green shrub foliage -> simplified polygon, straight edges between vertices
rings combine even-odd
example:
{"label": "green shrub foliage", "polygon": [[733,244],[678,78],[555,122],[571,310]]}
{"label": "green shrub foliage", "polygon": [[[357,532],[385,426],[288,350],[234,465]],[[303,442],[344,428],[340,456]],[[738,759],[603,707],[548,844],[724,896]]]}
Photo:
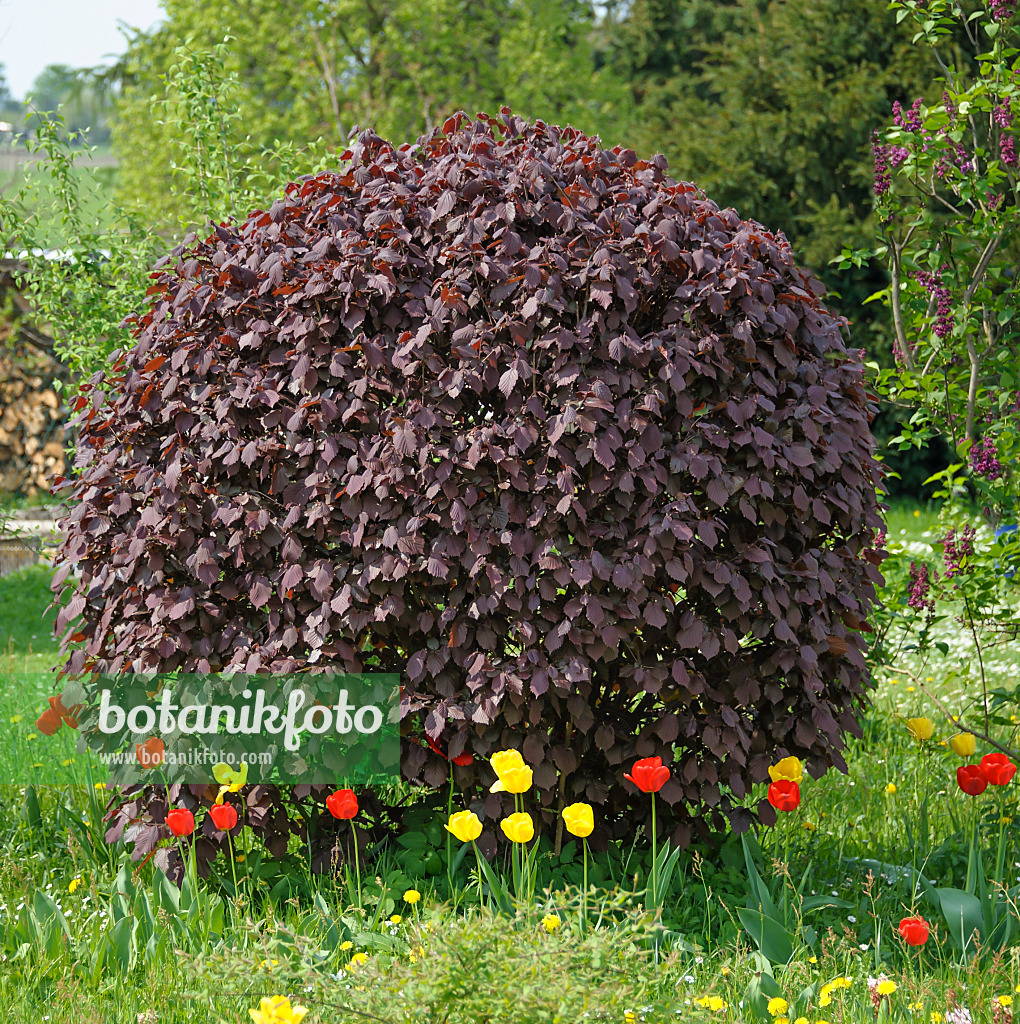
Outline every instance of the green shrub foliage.
{"label": "green shrub foliage", "polygon": [[396,147],[364,131],[343,155],[341,170],[295,181],[269,209],[180,246],[156,267],[149,309],[135,319],[136,346],[89,383],[79,417],[81,462],[60,577],[75,591],[61,624],[81,615],[67,669],[287,672],[313,667],[402,672],[406,778],[439,788],[448,779],[449,758],[473,753],[474,762],[451,769],[489,820],[502,810],[486,756],[516,746],[535,769],[535,799],[550,824],[561,804],[584,798],[600,806],[598,839],[631,831],[650,805],[622,779],[635,758],[660,754],[674,770],[662,793],[677,842],[722,825],[775,820],[771,807],[746,799],[778,755],[800,755],[816,775],[833,765],[865,699],[865,622],[881,580],[875,534],[881,528],[869,421],[874,409],[859,360],[783,237],[717,206],[693,185],[669,179],[663,157],[648,161],[572,130],[523,121],[504,109],[499,117],[457,115],[415,145]]}

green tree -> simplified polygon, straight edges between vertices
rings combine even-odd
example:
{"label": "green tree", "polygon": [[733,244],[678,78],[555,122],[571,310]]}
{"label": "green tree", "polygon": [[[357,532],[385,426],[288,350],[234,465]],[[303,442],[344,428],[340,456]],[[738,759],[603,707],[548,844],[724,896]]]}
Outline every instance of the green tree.
{"label": "green tree", "polygon": [[461,108],[471,113],[508,104],[522,115],[573,124],[590,131],[604,131],[617,123],[624,92],[609,66],[599,70],[593,43],[595,6],[586,0],[292,0],[253,0],[247,4],[213,8],[199,0],[166,0],[167,19],[153,33],[136,35],[123,63],[124,89],[117,110],[114,140],[121,162],[121,186],[124,196],[152,210],[164,210],[175,161],[166,125],[167,109],[154,118],[151,100],[163,94],[162,82],[181,43],[206,52],[228,35],[232,39],[224,70],[233,77],[235,118],[230,137],[243,161],[279,142],[303,145],[319,138],[326,147],[343,148],[353,126],[371,127],[386,137],[411,141]]}

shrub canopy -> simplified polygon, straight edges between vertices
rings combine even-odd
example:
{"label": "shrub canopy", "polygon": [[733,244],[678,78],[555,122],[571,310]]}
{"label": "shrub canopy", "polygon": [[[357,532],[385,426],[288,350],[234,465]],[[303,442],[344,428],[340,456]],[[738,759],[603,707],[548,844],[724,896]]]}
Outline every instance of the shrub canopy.
{"label": "shrub canopy", "polygon": [[[135,320],[137,343],[82,398],[79,477],[58,579],[76,590],[61,623],[81,615],[67,669],[290,672],[311,667],[404,673],[405,776],[440,787],[450,765],[420,742],[424,732],[450,757],[473,752],[474,764],[453,768],[461,786],[494,781],[484,757],[507,746],[523,750],[548,819],[576,799],[602,804],[598,837],[631,830],[649,803],[622,779],[635,758],[660,754],[674,769],[664,790],[678,842],[730,820],[740,829],[773,809],[740,805],[780,755],[799,755],[815,774],[839,765],[843,732],[856,730],[867,679],[862,632],[880,580],[874,534],[881,528],[863,367],[784,238],[713,204],[693,185],[668,179],[663,157],[647,161],[569,129],[525,123],[505,109],[499,117],[457,115],[417,144],[394,147],[369,131],[357,136],[338,171],[296,181],[269,209],[181,245],[157,265],[149,310]],[[486,796],[485,813],[496,814],[503,795]]]}

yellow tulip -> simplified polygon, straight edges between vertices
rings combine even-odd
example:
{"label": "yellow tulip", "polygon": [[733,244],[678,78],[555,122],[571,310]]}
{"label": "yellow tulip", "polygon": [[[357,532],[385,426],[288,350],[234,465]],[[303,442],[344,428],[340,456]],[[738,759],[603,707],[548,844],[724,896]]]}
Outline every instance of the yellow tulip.
{"label": "yellow tulip", "polygon": [[534,825],[530,814],[523,812],[518,812],[502,820],[500,824],[505,835],[514,843],[528,843],[534,836]]}
{"label": "yellow tulip", "polygon": [[445,827],[450,832],[461,842],[470,842],[475,840],[481,835],[482,827],[480,820],[475,813],[469,810],[465,810],[452,815]]}
{"label": "yellow tulip", "polygon": [[950,738],[950,744],[953,750],[958,756],[967,757],[974,755],[976,747],[975,736],[971,733],[960,733]]}
{"label": "yellow tulip", "polygon": [[524,761],[521,754],[515,750],[505,750],[493,754],[490,759],[490,763],[497,776],[501,778],[506,771],[511,768],[524,767]]}
{"label": "yellow tulip", "polygon": [[592,806],[586,803],[575,803],[565,808],[562,813],[566,828],[572,835],[582,838],[587,837],[593,831],[594,823]]}
{"label": "yellow tulip", "polygon": [[801,784],[803,776],[803,769],[801,761],[792,755],[782,759],[775,765],[769,768],[769,775],[773,782],[785,780]]}
{"label": "yellow tulip", "polygon": [[919,717],[906,720],[906,725],[909,731],[914,738],[921,742],[926,741],[932,737],[934,730],[934,724],[931,719],[924,717]]}
{"label": "yellow tulip", "polygon": [[242,762],[239,770],[235,771],[226,763],[219,763],[213,766],[212,770],[214,778],[220,785],[215,804],[222,804],[225,793],[230,792],[236,793],[246,784],[248,771],[248,762]]}
{"label": "yellow tulip", "polygon": [[249,1009],[249,1013],[255,1024],[299,1024],[308,1012],[307,1008],[298,1005],[292,1007],[289,998],[282,996],[262,997],[259,1009]]}
{"label": "yellow tulip", "polygon": [[491,793],[506,792],[517,794],[523,793],[531,788],[533,780],[533,772],[531,768],[524,764],[507,768],[499,775],[497,782],[489,789]]}

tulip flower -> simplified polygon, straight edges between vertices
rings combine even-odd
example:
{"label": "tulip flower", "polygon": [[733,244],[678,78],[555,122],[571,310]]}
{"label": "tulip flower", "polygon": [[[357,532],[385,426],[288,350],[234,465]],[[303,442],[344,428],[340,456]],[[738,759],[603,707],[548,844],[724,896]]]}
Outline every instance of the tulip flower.
{"label": "tulip flower", "polygon": [[777,810],[783,812],[791,812],[799,806],[800,800],[800,788],[797,783],[786,779],[780,779],[769,786],[767,795],[769,803]]}
{"label": "tulip flower", "polygon": [[522,765],[506,768],[490,789],[490,793],[505,792],[520,794],[531,788],[533,780],[533,771],[528,765]]}
{"label": "tulip flower", "polygon": [[952,749],[959,757],[970,757],[974,755],[976,747],[975,736],[971,733],[959,733],[950,738],[949,742]]}
{"label": "tulip flower", "polygon": [[217,829],[224,832],[228,832],[235,827],[238,821],[238,814],[235,808],[228,804],[214,804],[210,809],[210,816]]}
{"label": "tulip flower", "polygon": [[158,737],[151,737],[141,744],[136,744],[136,758],[143,769],[151,769],[160,765],[165,762],[165,743]]}
{"label": "tulip flower", "polygon": [[189,809],[179,808],[168,811],[165,817],[165,822],[175,837],[181,838],[190,835],[195,829],[195,820],[193,814]]}
{"label": "tulip flower", "polygon": [[451,758],[426,734],[425,739],[428,746],[431,750],[445,759],[450,761],[454,764],[460,766],[467,766],[473,764],[473,756],[467,753],[463,753]]}
{"label": "tulip flower", "polygon": [[959,788],[965,793],[972,796],[977,796],[983,793],[987,787],[989,781],[980,766],[971,764],[957,767],[957,780]]}
{"label": "tulip flower", "polygon": [[583,858],[583,878],[582,901],[580,911],[580,926],[582,935],[586,933],[587,923],[588,855],[586,837],[590,835],[594,826],[593,810],[590,804],[581,802],[569,805],[561,812],[566,828],[572,835],[582,838]]}
{"label": "tulip flower", "polygon": [[624,778],[631,782],[640,790],[645,793],[657,793],[670,778],[670,771],[668,767],[662,765],[661,756],[639,759],[634,765],[630,774],[625,774]]}
{"label": "tulip flower", "polygon": [[56,711],[52,707],[46,709],[35,722],[35,726],[38,731],[43,734],[49,736],[53,735],[63,725],[63,720]]}
{"label": "tulip flower", "polygon": [[1007,755],[1000,753],[987,754],[982,758],[979,766],[986,779],[993,785],[1004,786],[1010,782],[1017,770],[1017,766],[1011,762]]}
{"label": "tulip flower", "polygon": [[510,841],[516,843],[525,844],[535,837],[534,824],[530,814],[523,812],[518,812],[507,817],[500,822],[501,829]]}
{"label": "tulip flower", "polygon": [[773,782],[784,780],[800,784],[803,777],[803,767],[801,762],[797,757],[789,756],[782,759],[776,764],[769,768],[769,776]]}
{"label": "tulip flower", "polygon": [[934,732],[934,724],[931,719],[924,717],[906,719],[906,726],[913,737],[921,743],[930,739]]}
{"label": "tulip flower", "polygon": [[465,810],[451,815],[445,828],[463,843],[472,842],[480,836],[482,831],[482,823],[475,813],[469,810]]}
{"label": "tulip flower", "polygon": [[494,771],[499,778],[507,769],[515,767],[524,767],[524,761],[522,756],[518,750],[505,750],[493,754],[490,758],[490,763]]}
{"label": "tulip flower", "polygon": [[571,834],[583,839],[592,833],[594,825],[593,810],[590,804],[584,803],[576,803],[568,806],[561,812],[566,828]]}
{"label": "tulip flower", "polygon": [[911,946],[923,946],[929,937],[930,927],[923,917],[904,917],[900,922],[898,928],[899,933],[905,942]]}
{"label": "tulip flower", "polygon": [[215,803],[222,804],[224,795],[228,792],[238,792],[246,784],[248,771],[248,763],[243,761],[240,767],[236,772],[226,763],[219,763],[213,766],[212,772],[215,780],[221,784]]}
{"label": "tulip flower", "polygon": [[78,728],[78,721],[77,716],[82,709],[83,705],[79,704],[75,705],[70,709],[64,707],[62,701],[62,694],[48,697],[48,702],[52,710],[70,727],[74,729]]}
{"label": "tulip flower", "polygon": [[249,1014],[255,1024],[299,1024],[309,1011],[305,1007],[298,1005],[292,1006],[289,999],[283,996],[263,997],[260,1001],[259,1009],[249,1009]]}
{"label": "tulip flower", "polygon": [[338,819],[345,820],[353,819],[357,815],[359,808],[355,793],[350,789],[340,789],[330,794],[326,801],[327,808],[332,816]]}

